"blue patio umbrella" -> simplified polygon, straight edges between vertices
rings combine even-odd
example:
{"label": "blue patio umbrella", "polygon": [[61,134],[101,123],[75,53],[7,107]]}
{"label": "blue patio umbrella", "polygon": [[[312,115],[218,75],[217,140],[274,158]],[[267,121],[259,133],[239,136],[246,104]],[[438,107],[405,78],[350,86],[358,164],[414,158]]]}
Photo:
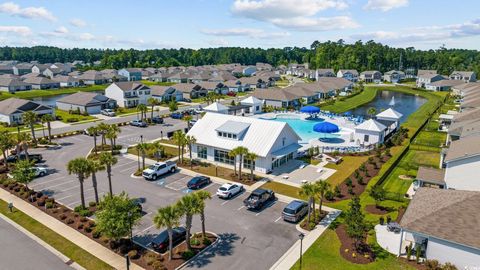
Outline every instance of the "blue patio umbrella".
{"label": "blue patio umbrella", "polygon": [[323,133],[335,133],[340,131],[338,130],[340,130],[338,126],[332,123],[328,122],[324,121],[326,122],[321,122],[313,126],[313,130],[316,132]]}
{"label": "blue patio umbrella", "polygon": [[352,112],[350,111],[348,111],[344,113],[344,116],[351,116],[352,114]]}
{"label": "blue patio umbrella", "polygon": [[301,108],[300,107],[300,112],[312,114],[321,112],[320,111],[320,108],[319,108],[315,106],[305,106]]}

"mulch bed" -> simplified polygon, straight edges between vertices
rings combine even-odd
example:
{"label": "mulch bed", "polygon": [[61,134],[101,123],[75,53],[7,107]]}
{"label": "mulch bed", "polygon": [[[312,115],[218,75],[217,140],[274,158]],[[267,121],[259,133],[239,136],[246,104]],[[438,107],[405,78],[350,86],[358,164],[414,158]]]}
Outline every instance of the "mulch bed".
{"label": "mulch bed", "polygon": [[340,192],[340,196],[337,196],[328,201],[330,202],[334,202],[351,199],[355,195],[359,195],[364,192],[369,181],[378,174],[383,164],[390,159],[391,156],[383,155],[377,156],[371,156],[371,162],[367,161],[362,164],[366,167],[363,171],[359,168],[348,177],[352,181],[351,190],[347,183],[347,179],[339,185]]}
{"label": "mulch bed", "polygon": [[375,259],[375,254],[367,244],[362,245],[361,250],[356,249],[354,241],[348,235],[346,231],[346,227],[343,223],[337,227],[335,231],[341,243],[340,249],[340,253],[342,257],[350,262],[358,264],[367,264],[373,262]]}
{"label": "mulch bed", "polygon": [[[11,183],[7,185],[1,183],[0,187],[22,199],[46,213],[78,231],[109,249],[122,256],[129,254],[131,261],[148,270],[163,269],[174,269],[185,262],[186,260],[182,258],[182,254],[186,249],[186,244],[185,242],[176,248],[173,262],[168,262],[168,253],[163,255],[153,252],[131,242],[127,239],[122,239],[117,242],[112,241],[95,231],[95,221],[87,217],[84,217],[63,205],[58,203],[53,199],[44,194],[30,190],[28,191],[25,186],[17,183]],[[197,246],[192,246],[193,252],[196,254],[208,246],[201,243]],[[212,244],[217,238],[211,234],[206,235]],[[93,213],[97,207],[93,206],[88,208]],[[4,178],[6,177],[3,173],[0,177]],[[47,202],[49,207],[47,209]]]}
{"label": "mulch bed", "polygon": [[[316,210],[315,220],[313,220],[313,215],[311,218],[311,223],[314,223],[315,225],[315,226],[319,224],[324,217],[329,213],[325,211],[321,211],[320,213],[317,211]],[[312,227],[308,226],[308,216],[304,216],[306,217],[301,222],[300,227],[305,230],[310,231],[314,229],[316,227]]]}
{"label": "mulch bed", "polygon": [[421,270],[425,270],[429,269],[424,265],[426,264],[417,264],[415,260],[410,260],[409,262],[406,258],[402,257],[399,257],[399,260],[404,263],[407,264],[412,267]]}
{"label": "mulch bed", "polygon": [[376,205],[367,205],[365,208],[365,210],[369,213],[377,215],[384,215],[389,213],[393,211],[393,209],[388,208],[380,206],[377,207]]}

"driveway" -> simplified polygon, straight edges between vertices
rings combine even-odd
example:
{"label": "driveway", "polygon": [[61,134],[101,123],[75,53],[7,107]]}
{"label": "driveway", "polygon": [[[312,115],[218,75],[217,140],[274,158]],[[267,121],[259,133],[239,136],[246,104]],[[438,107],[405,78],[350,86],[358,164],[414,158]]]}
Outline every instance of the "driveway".
{"label": "driveway", "polygon": [[382,248],[393,254],[397,256],[400,248],[401,233],[396,233],[388,231],[386,225],[381,225],[379,224],[375,226],[375,229],[377,241],[377,242]]}

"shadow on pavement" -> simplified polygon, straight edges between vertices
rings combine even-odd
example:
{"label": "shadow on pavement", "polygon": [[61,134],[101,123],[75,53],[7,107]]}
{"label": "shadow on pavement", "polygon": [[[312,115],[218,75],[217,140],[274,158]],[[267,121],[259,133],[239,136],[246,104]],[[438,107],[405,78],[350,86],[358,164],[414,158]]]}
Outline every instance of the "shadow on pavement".
{"label": "shadow on pavement", "polygon": [[219,239],[217,243],[209,249],[200,254],[199,256],[189,262],[186,266],[192,267],[196,267],[198,268],[203,267],[211,263],[211,259],[217,255],[220,256],[229,256],[233,255],[233,243],[239,240],[241,238],[237,234],[233,233],[224,233],[218,235]]}

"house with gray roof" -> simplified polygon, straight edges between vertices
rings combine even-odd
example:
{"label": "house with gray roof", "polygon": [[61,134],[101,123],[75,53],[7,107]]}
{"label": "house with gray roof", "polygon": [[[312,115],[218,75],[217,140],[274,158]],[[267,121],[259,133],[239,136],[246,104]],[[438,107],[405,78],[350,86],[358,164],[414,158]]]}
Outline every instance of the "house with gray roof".
{"label": "house with gray roof", "polygon": [[37,76],[39,77],[29,77],[24,80],[24,82],[31,85],[33,90],[34,89],[39,89],[43,90],[48,89],[56,89],[60,88],[60,83],[52,80],[48,78],[41,76]]}
{"label": "house with gray roof", "polygon": [[359,75],[357,70],[351,69],[340,69],[337,73],[337,77],[346,79],[353,82],[357,82],[358,81],[358,77]]}
{"label": "house with gray roof", "polygon": [[167,78],[167,82],[178,83],[187,83],[189,79],[191,76],[189,73],[185,72],[181,72],[172,74]]}
{"label": "house with gray roof", "polygon": [[119,107],[130,108],[138,106],[140,104],[147,104],[147,100],[151,97],[151,88],[139,82],[131,81],[126,82],[115,82],[109,85],[105,90],[105,94],[108,98],[116,100]]}
{"label": "house with gray roof", "polygon": [[383,78],[384,81],[392,83],[397,83],[404,79],[405,79],[405,74],[403,71],[391,70],[389,71],[384,73]]}
{"label": "house with gray roof", "polygon": [[443,76],[438,74],[429,73],[426,73],[426,74],[418,76],[417,75],[416,86],[420,88],[425,88],[432,83],[438,81],[439,81],[447,79]]}
{"label": "house with gray roof", "polygon": [[172,100],[181,101],[183,100],[183,93],[180,91],[171,86],[170,86],[151,85],[153,86],[149,86],[151,89],[151,93],[152,97],[157,99],[158,101],[163,102],[167,102]]}
{"label": "house with gray roof", "polygon": [[475,82],[476,80],[476,73],[472,71],[453,71],[449,76],[451,80],[460,80],[466,82],[464,83],[471,82]]}
{"label": "house with gray roof", "polygon": [[286,108],[290,106],[296,106],[300,105],[300,101],[301,97],[298,95],[284,89],[280,88],[268,88],[266,89],[256,89],[252,95],[258,99],[262,101],[265,106],[271,106],[275,108]]}
{"label": "house with gray roof", "polygon": [[0,75],[5,74],[15,74],[13,73],[13,69],[12,65],[2,64],[0,64]]}
{"label": "house with gray roof", "polygon": [[31,85],[17,78],[13,77],[0,77],[0,91],[5,91],[10,93],[14,93],[18,91],[23,91],[33,89]]}
{"label": "house with gray roof", "polygon": [[107,97],[101,94],[92,92],[78,92],[61,98],[56,101],[56,107],[61,110],[67,111],[71,110],[76,111],[78,110],[82,113],[86,112],[89,114],[98,114],[104,109],[114,109],[116,106],[116,100]]}
{"label": "house with gray roof", "polygon": [[333,69],[329,68],[325,68],[327,69],[316,69],[315,72],[315,80],[317,80],[317,82],[320,77],[336,77],[336,75]]}
{"label": "house with gray roof", "polygon": [[56,82],[60,83],[60,87],[76,87],[80,86],[80,80],[71,76],[65,75],[58,75],[52,78],[52,80]]}
{"label": "house with gray roof", "polygon": [[138,68],[123,68],[118,71],[118,75],[119,74],[126,77],[128,81],[140,81],[142,78],[142,70]]}
{"label": "house with gray roof", "polygon": [[202,97],[206,96],[208,92],[209,91],[197,84],[187,83],[179,83],[181,84],[176,84],[172,86],[172,87],[181,92],[182,92],[183,98],[184,99],[190,99]]}
{"label": "house with gray roof", "polygon": [[480,234],[478,230],[478,224],[480,224],[480,192],[476,191],[471,191],[431,188],[424,187],[418,189],[406,210],[400,222],[401,229],[400,240],[400,254],[405,256],[404,249],[411,244],[414,250],[419,247],[422,259],[436,260],[443,264],[448,262],[454,265],[459,269],[473,269],[480,266]]}
{"label": "house with gray roof", "polygon": [[55,116],[54,108],[29,100],[14,98],[8,98],[0,102],[0,122],[6,123],[9,125],[16,125],[24,123],[22,117],[25,112],[33,112],[40,117],[46,114],[51,114],[49,115]]}
{"label": "house with gray roof", "polygon": [[20,63],[14,66],[13,67],[13,74],[20,76],[29,73],[33,72],[32,71],[33,64],[29,63]]}
{"label": "house with gray roof", "polygon": [[103,74],[100,72],[92,70],[92,71],[85,72],[79,76],[78,77],[79,81],[80,79],[80,84],[89,85],[100,85],[106,83],[106,80]]}

